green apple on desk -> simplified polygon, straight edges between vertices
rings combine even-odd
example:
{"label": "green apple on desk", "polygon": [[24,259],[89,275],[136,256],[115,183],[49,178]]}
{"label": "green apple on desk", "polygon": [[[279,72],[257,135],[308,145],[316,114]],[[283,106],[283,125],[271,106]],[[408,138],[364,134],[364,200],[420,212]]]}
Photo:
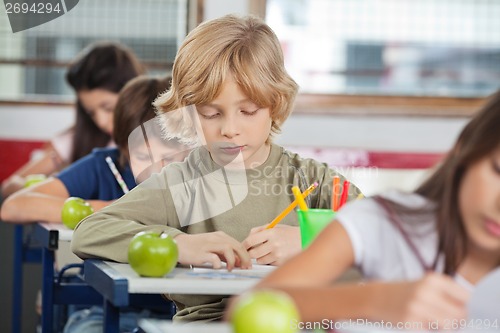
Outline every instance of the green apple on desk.
{"label": "green apple on desk", "polygon": [[75,197],[69,197],[64,203],[61,214],[61,218],[64,225],[70,229],[74,229],[79,222],[84,218],[93,213],[94,211],[90,204],[81,198]]}
{"label": "green apple on desk", "polygon": [[234,333],[287,333],[298,332],[297,325],[292,325],[298,323],[300,319],[298,311],[292,298],[283,292],[267,290],[251,291],[241,296],[236,303],[231,319],[231,323]]}
{"label": "green apple on desk", "polygon": [[178,258],[178,250],[176,242],[171,237],[166,234],[160,234],[152,232],[139,232],[130,242],[128,250],[128,259],[129,263],[136,273],[145,277],[161,277],[167,274],[176,266]]}

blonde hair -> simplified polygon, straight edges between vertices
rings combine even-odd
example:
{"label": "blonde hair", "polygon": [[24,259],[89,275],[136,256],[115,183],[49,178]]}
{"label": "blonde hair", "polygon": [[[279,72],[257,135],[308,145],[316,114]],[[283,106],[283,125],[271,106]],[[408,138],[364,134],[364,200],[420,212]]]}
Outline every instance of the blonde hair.
{"label": "blonde hair", "polygon": [[280,132],[280,127],[290,114],[298,88],[296,83],[285,70],[282,50],[277,37],[270,27],[260,19],[252,16],[238,17],[232,14],[203,23],[189,33],[178,51],[173,67],[171,88],[155,101],[158,114],[163,115],[165,131],[171,135],[187,141],[195,136],[193,121],[187,112],[181,112],[177,115],[165,116],[168,112],[195,105],[210,103],[219,95],[223,83],[227,76],[231,75],[242,90],[252,101],[261,107],[269,107],[272,121],[271,134]]}

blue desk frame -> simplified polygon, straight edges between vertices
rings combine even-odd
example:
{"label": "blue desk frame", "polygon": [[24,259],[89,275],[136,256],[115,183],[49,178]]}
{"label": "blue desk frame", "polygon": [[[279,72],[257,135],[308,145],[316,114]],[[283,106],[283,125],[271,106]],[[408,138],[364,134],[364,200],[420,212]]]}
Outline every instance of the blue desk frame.
{"label": "blue desk frame", "polygon": [[14,230],[14,249],[13,268],[12,313],[12,333],[20,333],[21,331],[22,308],[23,290],[23,267],[25,263],[42,263],[42,251],[41,247],[31,246],[25,243],[24,234],[25,229],[23,225],[15,225]]}
{"label": "blue desk frame", "polygon": [[55,252],[58,248],[59,240],[59,231],[49,229],[36,223],[33,236],[35,240],[41,245],[41,256],[43,276],[42,289],[42,333],[53,333],[53,326],[54,304],[69,305],[69,304],[82,305],[97,305],[102,303],[102,296],[93,288],[86,283],[81,278],[79,282],[67,282],[63,281],[63,275],[65,268],[62,269],[56,277],[55,270]]}
{"label": "blue desk frame", "polygon": [[[85,281],[92,286],[103,296],[104,318],[104,333],[118,333],[119,308],[132,305],[137,305],[143,307],[143,304],[153,304],[154,297],[160,299],[159,295],[165,294],[220,295],[234,295],[239,294],[251,288],[262,278],[271,272],[275,267],[264,265],[255,265],[252,270],[236,269],[230,272],[224,269],[219,270],[208,267],[195,267],[191,268],[177,267],[165,277],[155,278],[147,278],[138,276],[128,264],[112,262],[95,259],[88,259],[84,261]],[[171,314],[176,313],[172,310]]]}
{"label": "blue desk frame", "polygon": [[[95,259],[88,259],[84,261],[85,281],[96,289],[103,297],[104,321],[103,331],[107,333],[119,333],[119,320],[121,307],[134,306],[143,307],[155,305],[166,305],[166,300],[162,298],[157,294],[129,294],[128,280],[106,264],[105,262]],[[175,311],[174,304],[170,303],[172,307],[169,319],[171,319]]]}

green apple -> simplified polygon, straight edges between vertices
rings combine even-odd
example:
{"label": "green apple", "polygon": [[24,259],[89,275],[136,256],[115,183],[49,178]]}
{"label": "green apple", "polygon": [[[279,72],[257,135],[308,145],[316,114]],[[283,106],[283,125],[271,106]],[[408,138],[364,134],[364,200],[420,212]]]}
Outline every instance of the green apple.
{"label": "green apple", "polygon": [[165,234],[160,234],[152,232],[140,232],[134,236],[129,245],[128,252],[128,259],[129,263],[136,273],[142,276],[149,277],[161,277],[167,274],[176,266],[178,258],[178,250],[177,245],[173,238]]}
{"label": "green apple", "polygon": [[64,225],[73,230],[79,222],[84,218],[93,213],[94,211],[90,204],[81,198],[75,197],[69,197],[64,203],[61,214],[61,218]]}
{"label": "green apple", "polygon": [[267,290],[252,291],[245,294],[240,297],[235,305],[231,319],[231,323],[234,333],[287,333],[298,332],[298,326],[300,319],[298,311],[292,298],[283,292]]}
{"label": "green apple", "polygon": [[34,185],[47,179],[46,175],[42,174],[34,174],[26,176],[24,186],[26,188]]}

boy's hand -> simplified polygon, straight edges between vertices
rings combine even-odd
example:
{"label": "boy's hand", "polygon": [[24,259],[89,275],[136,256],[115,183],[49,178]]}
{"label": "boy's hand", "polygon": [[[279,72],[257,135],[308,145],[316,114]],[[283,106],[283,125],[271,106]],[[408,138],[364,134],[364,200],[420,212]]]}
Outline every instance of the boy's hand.
{"label": "boy's hand", "polygon": [[249,236],[242,242],[243,246],[247,249],[252,259],[256,259],[258,264],[263,264],[280,265],[287,259],[294,255],[298,254],[301,250],[300,232],[299,227],[295,227],[286,225],[278,225],[271,229],[265,229],[265,225],[251,229]]}
{"label": "boy's hand", "polygon": [[471,294],[450,277],[441,274],[433,273],[429,273],[419,280],[411,282],[395,283],[387,284],[386,288],[382,288],[381,292],[378,296],[377,305],[379,305],[372,308],[385,312],[375,315],[380,318],[385,318],[392,322],[415,323],[417,322],[423,324],[423,330],[436,329],[441,329],[450,330],[452,322],[458,322],[462,319],[466,319],[466,304]]}
{"label": "boy's hand", "polygon": [[222,268],[222,261],[226,262],[229,271],[236,267],[247,269],[251,268],[251,259],[248,252],[238,241],[221,231],[198,234],[182,234],[175,237],[179,251],[179,263],[187,265],[201,265],[205,263],[211,263],[213,268],[218,269]]}

